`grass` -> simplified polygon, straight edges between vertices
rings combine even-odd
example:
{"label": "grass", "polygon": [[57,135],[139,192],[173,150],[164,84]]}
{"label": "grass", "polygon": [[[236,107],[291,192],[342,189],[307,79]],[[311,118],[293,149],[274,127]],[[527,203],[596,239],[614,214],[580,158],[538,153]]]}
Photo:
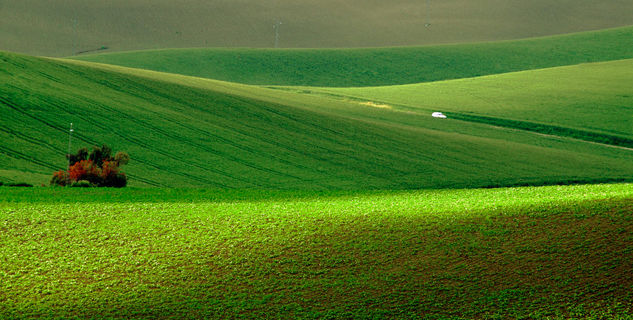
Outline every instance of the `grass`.
{"label": "grass", "polygon": [[412,115],[389,109],[369,107],[353,102],[303,94],[160,73],[80,62],[41,59],[2,52],[1,58],[6,66],[0,72],[0,80],[6,92],[0,100],[3,116],[0,120],[1,150],[7,156],[0,160],[2,180],[40,185],[48,183],[51,172],[66,167],[64,155],[67,149],[69,123],[74,123],[73,147],[107,144],[118,150],[126,150],[133,160],[126,168],[132,186],[148,186],[293,189],[400,189],[555,183],[564,181],[601,182],[629,179],[633,170],[628,151],[576,141],[564,141],[476,124],[448,121],[441,124],[423,115]]}
{"label": "grass", "polygon": [[18,189],[0,188],[0,317],[207,318],[221,317],[242,318],[465,318],[630,318],[633,287],[630,256],[633,249],[632,184],[475,190],[306,192],[169,189],[86,190],[49,188]]}
{"label": "grass", "polygon": [[628,146],[632,137],[633,119],[625,115],[631,114],[633,75],[633,59],[622,60],[535,70],[467,79],[410,85],[363,88],[296,88],[292,90],[322,94],[341,99],[353,99],[357,101],[372,101],[390,105],[395,109],[405,112],[429,114],[434,111],[442,111],[457,119],[525,130],[534,130],[539,132]]}
{"label": "grass", "polygon": [[628,138],[614,135],[604,134],[594,132],[568,128],[524,121],[502,119],[489,117],[471,115],[457,114],[450,113],[451,118],[465,121],[485,123],[487,124],[529,131],[544,134],[561,136],[593,142],[628,148],[633,148],[633,140]]}
{"label": "grass", "polygon": [[479,76],[583,63],[633,58],[633,26],[613,29],[522,40],[419,47],[370,48],[362,49],[290,49],[284,50],[262,49],[184,49],[154,50],[103,54],[75,57],[81,60],[125,66],[248,84],[338,87],[383,86],[475,77]]}
{"label": "grass", "polygon": [[[580,63],[631,58],[631,27],[603,31],[508,42],[409,48],[318,50],[187,49],[97,56],[148,68],[236,81],[268,85],[263,87],[79,61],[38,58],[0,51],[0,182],[0,318],[338,318],[501,319],[632,318],[633,308],[633,218],[633,184],[615,184],[506,188],[500,186],[566,184],[632,181],[630,114],[633,59],[576,65]],[[106,143],[133,156],[127,168],[131,189],[12,188],[19,185],[45,184],[54,170],[64,168],[68,123],[74,123],[73,148]],[[332,86],[375,86],[427,81],[437,82],[399,86],[336,88]],[[432,119],[429,113],[440,110],[450,117],[445,120]],[[502,74],[498,73],[562,65],[571,66]],[[318,87],[276,86],[271,85],[322,85]],[[203,187],[199,188],[142,188],[147,187]],[[144,58],[155,65],[139,65]]]}

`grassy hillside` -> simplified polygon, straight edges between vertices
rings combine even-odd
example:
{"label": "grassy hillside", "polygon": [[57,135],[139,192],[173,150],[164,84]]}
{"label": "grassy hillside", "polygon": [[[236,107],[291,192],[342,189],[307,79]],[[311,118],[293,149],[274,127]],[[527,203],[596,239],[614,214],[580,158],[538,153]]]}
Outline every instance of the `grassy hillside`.
{"label": "grassy hillside", "polygon": [[399,111],[429,114],[434,111],[444,111],[451,117],[468,121],[477,121],[494,125],[538,130],[537,126],[544,125],[544,129],[555,127],[569,129],[569,132],[552,132],[563,136],[581,133],[576,138],[583,138],[583,133],[627,141],[621,145],[633,148],[633,59],[605,62],[521,72],[468,79],[411,85],[367,88],[298,88],[292,89],[304,92],[308,91],[337,97],[341,99],[351,99],[386,104]]}
{"label": "grassy hillside", "polygon": [[[69,123],[75,123],[73,147],[107,143],[115,149],[128,151],[133,160],[128,169],[132,185],[173,186],[202,186],[228,188],[320,189],[472,187],[490,185],[629,179],[633,170],[627,151],[576,141],[564,141],[476,124],[449,122],[441,125],[425,116],[413,116],[386,109],[368,107],[357,103],[222,82],[117,67],[65,62],[1,53],[3,67],[0,73],[0,82],[5,89],[0,100],[2,147],[0,179],[47,184],[51,172],[65,167]],[[410,124],[413,119],[421,119],[419,124]]]}
{"label": "grassy hillside", "polygon": [[633,248],[633,184],[562,187],[467,190],[352,192],[322,194],[245,192],[240,194],[210,190],[89,190],[40,188],[32,190],[0,188],[0,296],[0,318],[237,318],[358,318],[563,319],[577,318],[630,319],[633,311],[633,262],[630,258]]}
{"label": "grassy hillside", "polygon": [[0,1],[0,49],[38,55],[59,56],[107,47],[110,51],[184,47],[274,47],[273,25],[277,19],[282,21],[279,45],[283,47],[342,47],[412,45],[503,40],[600,29],[628,25],[633,21],[633,2],[619,0],[558,0],[554,2],[545,0],[517,1],[484,0],[420,1],[416,0],[378,1],[349,0],[344,3],[334,0],[305,0],[300,2],[287,0],[257,0],[221,1],[192,0],[182,3],[166,0],[113,0],[106,3],[80,0],[22,0],[20,1]]}
{"label": "grassy hillside", "polygon": [[358,49],[310,49],[306,50],[240,49],[179,49],[131,52],[83,56],[77,59],[195,76],[242,83],[269,85],[294,85],[338,87],[396,85],[471,77],[525,70],[600,61],[633,58],[633,26],[616,29],[514,41],[437,46]]}

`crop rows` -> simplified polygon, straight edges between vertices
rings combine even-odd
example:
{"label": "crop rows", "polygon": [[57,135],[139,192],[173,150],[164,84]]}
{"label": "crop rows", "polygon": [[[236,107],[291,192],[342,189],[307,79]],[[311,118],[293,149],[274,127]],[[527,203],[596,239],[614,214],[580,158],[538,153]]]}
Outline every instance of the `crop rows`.
{"label": "crop rows", "polygon": [[630,255],[633,249],[632,189],[630,184],[473,190],[325,192],[326,193],[155,189],[89,190],[43,188],[33,191],[0,188],[0,292],[0,317],[94,317],[134,318],[163,317],[188,318],[230,317],[367,318],[383,317],[428,318],[630,318],[633,282]]}

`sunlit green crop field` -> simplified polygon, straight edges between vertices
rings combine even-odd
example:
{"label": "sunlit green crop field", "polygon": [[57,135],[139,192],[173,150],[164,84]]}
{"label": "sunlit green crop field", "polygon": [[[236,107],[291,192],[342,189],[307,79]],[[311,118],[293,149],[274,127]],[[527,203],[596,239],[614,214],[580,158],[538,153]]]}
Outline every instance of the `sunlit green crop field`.
{"label": "sunlit green crop field", "polygon": [[631,318],[633,292],[633,184],[614,184],[557,187],[415,191],[365,191],[317,192],[180,189],[129,189],[125,190],[41,188],[0,188],[0,318],[46,317],[51,318],[263,318],[571,318]]}

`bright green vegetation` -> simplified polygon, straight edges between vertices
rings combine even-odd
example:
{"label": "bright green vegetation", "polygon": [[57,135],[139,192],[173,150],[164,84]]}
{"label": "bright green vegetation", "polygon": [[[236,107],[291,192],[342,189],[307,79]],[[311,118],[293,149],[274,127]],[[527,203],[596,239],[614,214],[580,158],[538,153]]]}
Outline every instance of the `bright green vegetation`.
{"label": "bright green vegetation", "polygon": [[294,49],[284,50],[262,49],[178,49],[128,52],[83,56],[76,59],[208,78],[250,84],[273,85],[292,85],[338,87],[378,86],[415,83],[462,78],[591,62],[633,58],[633,26],[613,29],[515,41],[418,47],[371,48],[365,49]]}
{"label": "bright green vegetation", "polygon": [[26,317],[81,318],[208,318],[231,317],[256,318],[457,318],[608,318],[631,319],[633,295],[633,215],[633,184],[469,190],[330,192],[326,193],[153,189],[101,190],[42,188],[0,190],[0,318]]}
{"label": "bright green vegetation", "polygon": [[[633,184],[594,184],[633,181],[633,26],[614,29],[516,41],[419,47],[351,49],[187,49],[131,52],[82,57],[88,61],[29,57],[0,50],[0,318],[429,318],[550,318],[633,318]],[[132,156],[126,169],[130,189],[15,188],[49,183],[53,171],[66,168],[69,123],[73,123],[72,149],[107,144]],[[188,36],[166,19],[160,30],[125,5],[145,8],[139,0],[111,4],[90,27],[109,33],[97,20],[125,13],[138,18],[157,39],[180,46]],[[192,23],[192,12],[209,1],[194,0],[174,16]],[[43,5],[25,20],[34,31],[52,22],[32,19],[46,10]],[[168,0],[155,0],[156,13],[174,11]],[[593,185],[476,189],[483,187],[577,184]],[[232,1],[219,1],[212,10],[225,17],[235,16],[221,10]],[[84,3],[67,21],[93,8]],[[178,41],[164,40],[165,30],[178,35]],[[434,111],[446,112],[448,119],[431,118]],[[403,0],[386,6],[411,9]],[[19,11],[31,7],[35,0],[24,0]],[[355,5],[338,3],[343,14]],[[116,51],[127,45],[115,36]],[[68,34],[47,34],[52,42]],[[14,13],[16,4],[0,4]],[[13,20],[2,24],[20,30]],[[116,23],[128,33],[129,25]],[[73,7],[74,0],[59,5]],[[106,48],[107,42],[91,48]]]}
{"label": "bright green vegetation", "polygon": [[553,126],[568,129],[550,132],[545,128],[546,133],[578,138],[601,142],[588,136],[592,134],[598,137],[620,139],[622,143],[611,143],[633,148],[633,59],[624,60],[536,70],[468,79],[411,85],[364,88],[299,88],[294,90],[324,94],[342,99],[350,99],[387,104],[400,111],[428,114],[434,111],[442,111],[454,118],[522,129],[536,129],[537,125]]}
{"label": "bright green vegetation", "polygon": [[278,18],[282,20],[279,45],[286,48],[374,47],[506,40],[600,29],[629,25],[633,19],[633,2],[622,0],[583,1],[573,0],[540,0],[504,2],[497,0],[474,0],[428,1],[410,0],[382,1],[350,0],[343,2],[336,0],[307,0],[298,2],[293,0],[251,0],[229,1],[187,0],[186,5],[170,0],[115,0],[104,3],[98,1],[70,0],[58,1],[23,0],[0,2],[0,49],[37,55],[56,56],[68,56],[75,52],[97,50],[105,46],[111,51],[187,47],[274,47],[273,25]]}
{"label": "bright green vegetation", "polygon": [[75,149],[85,146],[107,144],[118,150],[127,150],[132,160],[125,170],[132,186],[185,186],[231,188],[313,189],[395,189],[469,187],[629,180],[633,174],[630,151],[582,141],[543,136],[476,123],[457,121],[439,122],[425,114],[403,112],[393,109],[369,107],[358,102],[175,75],[79,62],[41,59],[1,52],[0,84],[5,89],[1,98],[0,151],[7,156],[0,158],[0,180],[11,182],[47,183],[52,172],[66,167],[64,157],[67,147],[69,122],[75,124],[73,143]]}

